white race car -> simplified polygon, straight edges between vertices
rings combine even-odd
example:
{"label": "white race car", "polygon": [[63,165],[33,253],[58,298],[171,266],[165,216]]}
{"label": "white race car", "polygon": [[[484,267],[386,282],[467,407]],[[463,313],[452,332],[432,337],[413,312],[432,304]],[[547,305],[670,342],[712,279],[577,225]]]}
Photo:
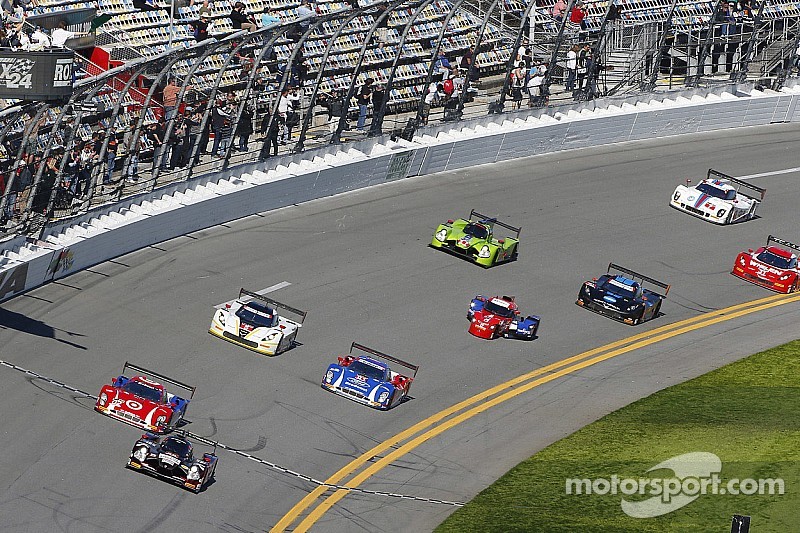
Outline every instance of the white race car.
{"label": "white race car", "polygon": [[[680,184],[675,190],[670,201],[670,206],[716,224],[728,224],[754,218],[757,207],[764,198],[766,190],[709,168],[706,178],[692,188],[688,179],[686,186]],[[742,189],[752,193],[745,194]]]}
{"label": "white race car", "polygon": [[[265,355],[276,355],[285,351],[293,346],[298,332],[306,316],[306,312],[291,307],[242,288],[238,299],[232,304],[227,304],[222,308],[215,311],[209,331],[213,335]],[[279,308],[296,315],[299,319],[293,320],[279,315],[277,311]]]}

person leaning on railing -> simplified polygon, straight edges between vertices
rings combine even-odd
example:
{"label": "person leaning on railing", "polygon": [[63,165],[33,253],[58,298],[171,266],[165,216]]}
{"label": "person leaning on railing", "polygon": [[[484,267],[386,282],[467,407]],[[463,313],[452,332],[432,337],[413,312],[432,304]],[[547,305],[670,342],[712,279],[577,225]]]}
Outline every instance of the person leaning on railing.
{"label": "person leaning on railing", "polygon": [[67,41],[74,38],[88,35],[88,32],[76,32],[67,30],[67,25],[65,20],[61,20],[56,27],[51,32],[51,43],[52,47],[57,47],[59,48],[64,47]]}

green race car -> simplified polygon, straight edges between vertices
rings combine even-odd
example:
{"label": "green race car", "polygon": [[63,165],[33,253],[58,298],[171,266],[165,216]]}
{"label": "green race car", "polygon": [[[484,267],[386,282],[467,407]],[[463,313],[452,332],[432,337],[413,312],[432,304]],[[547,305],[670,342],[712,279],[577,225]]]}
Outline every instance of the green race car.
{"label": "green race car", "polygon": [[[439,225],[434,235],[430,246],[467,258],[484,267],[490,267],[496,264],[516,260],[518,251],[520,228],[511,226],[472,210],[468,220],[464,219],[450,220],[443,224]],[[515,233],[513,237],[498,238],[494,233],[494,228],[499,226]]]}

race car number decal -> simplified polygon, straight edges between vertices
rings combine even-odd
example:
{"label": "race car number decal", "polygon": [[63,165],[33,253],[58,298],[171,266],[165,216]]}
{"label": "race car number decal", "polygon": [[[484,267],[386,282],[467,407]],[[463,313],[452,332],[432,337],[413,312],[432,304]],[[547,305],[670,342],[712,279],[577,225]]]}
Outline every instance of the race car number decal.
{"label": "race car number decal", "polygon": [[132,400],[127,400],[125,403],[128,408],[135,411],[137,410],[141,410],[144,406],[139,402]]}

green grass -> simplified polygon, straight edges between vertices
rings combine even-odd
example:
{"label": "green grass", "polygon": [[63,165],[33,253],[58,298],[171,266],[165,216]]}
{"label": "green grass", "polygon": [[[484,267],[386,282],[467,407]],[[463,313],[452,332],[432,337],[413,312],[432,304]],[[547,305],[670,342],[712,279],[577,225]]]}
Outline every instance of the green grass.
{"label": "green grass", "polygon": [[[615,412],[552,445],[517,466],[438,526],[436,533],[562,531],[566,532],[729,531],[732,514],[743,514],[752,516],[751,530],[758,533],[800,531],[800,361],[800,341],[795,341],[724,367],[690,381],[659,392]],[[566,478],[654,477],[672,477],[672,471],[645,472],[660,462],[688,452],[711,452],[722,460],[720,479],[781,478],[785,481],[785,495],[704,495],[672,513],[653,518],[631,518],[620,507],[621,495],[566,495]],[[628,500],[642,500],[648,496],[629,496]]]}

